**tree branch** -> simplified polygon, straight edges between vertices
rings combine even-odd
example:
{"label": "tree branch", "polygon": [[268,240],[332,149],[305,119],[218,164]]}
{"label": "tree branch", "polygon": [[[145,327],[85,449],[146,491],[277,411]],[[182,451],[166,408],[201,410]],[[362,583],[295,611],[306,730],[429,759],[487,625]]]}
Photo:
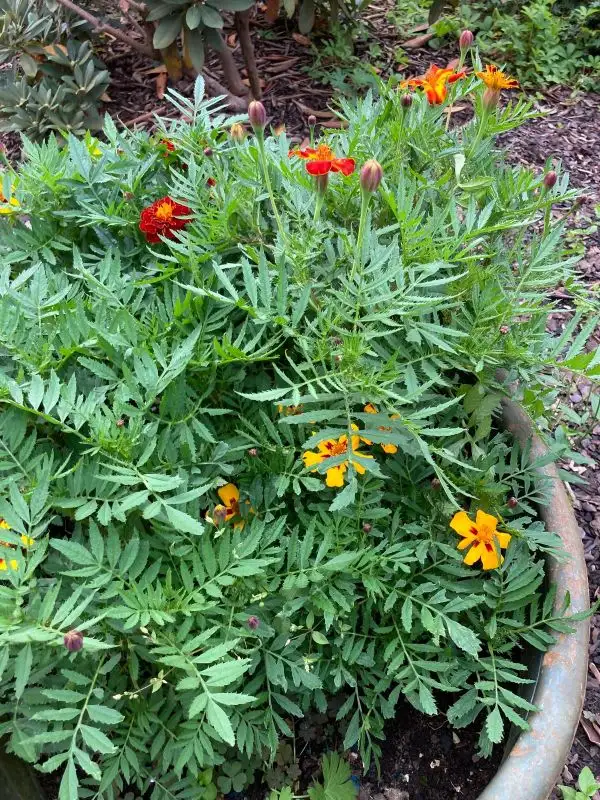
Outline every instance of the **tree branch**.
{"label": "tree branch", "polygon": [[154,50],[149,48],[146,44],[139,42],[120,30],[104,23],[102,20],[80,7],[70,0],[57,0],[58,3],[68,10],[86,20],[98,33],[106,33],[144,54],[150,57],[154,57]]}
{"label": "tree branch", "polygon": [[250,32],[250,9],[240,12],[236,12],[234,16],[236,28],[238,32],[241,47],[248,74],[251,89],[254,99],[260,100],[262,96],[260,81],[253,44]]}

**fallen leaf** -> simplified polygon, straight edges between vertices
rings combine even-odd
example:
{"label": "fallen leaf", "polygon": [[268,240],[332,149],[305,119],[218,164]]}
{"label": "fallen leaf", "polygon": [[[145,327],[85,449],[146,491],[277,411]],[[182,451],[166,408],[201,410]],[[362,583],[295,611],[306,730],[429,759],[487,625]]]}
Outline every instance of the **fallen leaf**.
{"label": "fallen leaf", "polygon": [[411,30],[416,33],[417,32],[427,31],[429,27],[429,23],[427,22],[423,22],[413,27]]}
{"label": "fallen leaf", "polygon": [[416,49],[424,46],[429,40],[433,38],[434,34],[432,33],[427,33],[413,38],[412,38],[402,43],[401,46],[408,49]]}
{"label": "fallen leaf", "polygon": [[167,72],[167,67],[163,64],[159,64],[161,65],[154,67],[145,69],[138,72],[143,75]]}
{"label": "fallen leaf", "polygon": [[100,97],[100,100],[103,102],[108,103],[112,102],[112,100],[108,94],[109,93],[104,92]]}
{"label": "fallen leaf", "polygon": [[64,45],[60,44],[52,44],[43,47],[44,52],[52,56],[56,56],[58,54],[57,51],[59,51],[66,55],[67,53],[67,49]]}
{"label": "fallen leaf", "polygon": [[163,99],[165,94],[168,79],[168,75],[166,71],[165,71],[158,74],[156,78],[156,95],[158,99]]}
{"label": "fallen leaf", "polygon": [[465,110],[467,108],[466,106],[456,105],[452,105],[445,108],[444,112],[449,115],[455,113]]}
{"label": "fallen leaf", "polygon": [[293,101],[301,111],[307,115],[314,115],[315,117],[327,119],[331,117],[331,111],[327,110],[319,110],[313,109],[305,105],[299,101]]}
{"label": "fallen leaf", "polygon": [[454,70],[455,70],[459,63],[459,58],[455,58],[451,60],[447,63],[447,68]]}
{"label": "fallen leaf", "polygon": [[299,44],[308,47],[311,43],[309,38],[297,32],[292,32],[292,38]]}
{"label": "fallen leaf", "polygon": [[275,136],[278,136],[286,132],[286,126],[284,122],[278,124],[273,127],[273,132]]}
{"label": "fallen leaf", "polygon": [[349,123],[345,120],[336,119],[330,118],[332,119],[326,120],[321,123],[323,128],[334,128],[338,129],[347,127]]}
{"label": "fallen leaf", "polygon": [[583,718],[579,721],[584,730],[590,742],[595,745],[600,746],[600,728],[594,723],[589,722]]}
{"label": "fallen leaf", "polygon": [[272,22],[276,21],[279,15],[280,11],[280,0],[267,0],[266,4],[266,8],[265,15],[268,21]]}
{"label": "fallen leaf", "polygon": [[600,671],[598,668],[594,663],[590,663],[589,666],[590,671],[594,677],[598,682],[600,685]]}
{"label": "fallen leaf", "polygon": [[265,72],[266,71],[272,74],[279,74],[284,72],[295,65],[299,61],[299,57],[293,57],[282,62],[278,64],[274,64],[266,68]]}
{"label": "fallen leaf", "polygon": [[230,48],[234,48],[237,44],[237,33],[233,32],[234,33],[230,33],[227,37],[227,43]]}

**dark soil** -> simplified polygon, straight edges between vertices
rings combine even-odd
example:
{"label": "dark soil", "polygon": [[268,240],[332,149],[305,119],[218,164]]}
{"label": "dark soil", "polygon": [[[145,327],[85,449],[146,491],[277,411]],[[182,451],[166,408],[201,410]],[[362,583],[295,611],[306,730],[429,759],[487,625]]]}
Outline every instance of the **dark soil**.
{"label": "dark soil", "polygon": [[[578,210],[556,209],[556,217],[566,215],[572,246],[585,244],[585,254],[578,267],[580,278],[597,294],[600,281],[600,192],[600,94],[575,94],[565,87],[557,87],[535,98],[535,108],[545,115],[500,138],[511,161],[541,172],[549,160],[569,171],[572,184],[586,195]],[[362,800],[475,800],[496,770],[501,757],[501,750],[490,760],[477,760],[477,731],[452,731],[443,718],[426,718],[403,705],[388,727],[379,780],[371,773],[360,782]],[[307,38],[290,35],[296,29],[281,21],[270,25],[260,13],[254,23],[254,39],[259,70],[264,80],[264,99],[273,127],[283,126],[300,141],[307,133],[306,117],[313,113],[324,126],[336,127],[335,93],[306,72],[315,64],[315,52]],[[587,482],[573,487],[573,498],[589,568],[590,599],[600,599],[600,421],[588,413],[591,387],[575,380],[567,390],[570,404],[580,415],[588,415],[581,429],[577,448],[594,460],[590,466],[564,465]],[[153,128],[152,112],[171,114],[171,106],[157,94],[155,64],[136,53],[127,52],[121,43],[105,41],[100,54],[113,77],[105,110],[122,123]],[[598,775],[600,760],[600,614],[591,619],[590,670],[582,720],[561,780],[572,787],[581,769],[587,765]],[[395,56],[400,43],[397,29],[388,20],[389,3],[384,0],[370,6],[366,19],[370,39],[379,45],[378,70],[384,77],[397,71]],[[401,69],[408,74],[420,74],[430,62],[447,63],[456,52],[433,52],[426,47],[406,49],[411,63]],[[0,134],[10,157],[19,158],[19,136],[12,134]],[[226,34],[239,66],[242,62],[236,34],[232,29]],[[181,80],[174,88],[186,96],[191,94],[192,80]],[[368,63],[369,52],[365,43],[358,43],[358,59]],[[307,751],[304,759],[305,775],[316,768]],[[558,331],[567,318],[558,314],[550,328]],[[218,61],[208,63],[209,71],[219,78]],[[49,777],[44,779],[49,798],[55,796]],[[334,69],[337,65],[333,59],[323,70]],[[561,796],[557,789],[550,800],[558,800]]]}

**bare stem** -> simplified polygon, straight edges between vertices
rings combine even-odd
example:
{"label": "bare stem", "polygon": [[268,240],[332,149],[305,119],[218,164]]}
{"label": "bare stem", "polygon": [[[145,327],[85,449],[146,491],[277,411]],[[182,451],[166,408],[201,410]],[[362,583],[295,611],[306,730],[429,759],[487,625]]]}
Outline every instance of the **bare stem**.
{"label": "bare stem", "polygon": [[149,48],[147,44],[134,39],[124,32],[105,23],[100,19],[89,12],[83,9],[70,0],[57,0],[58,3],[68,10],[86,20],[99,33],[106,33],[119,40],[140,52],[150,57],[154,57],[154,48]]}
{"label": "bare stem", "polygon": [[250,32],[250,9],[240,12],[236,12],[234,16],[244,60],[247,68],[251,91],[254,99],[260,100],[262,96],[260,81],[253,44]]}

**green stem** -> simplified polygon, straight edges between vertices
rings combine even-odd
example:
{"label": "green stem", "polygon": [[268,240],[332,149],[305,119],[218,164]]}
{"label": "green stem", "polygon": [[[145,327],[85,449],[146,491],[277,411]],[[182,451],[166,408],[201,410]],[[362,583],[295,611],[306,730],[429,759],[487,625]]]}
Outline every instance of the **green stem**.
{"label": "green stem", "polygon": [[264,145],[264,139],[262,131],[256,131],[256,139],[258,147],[259,156],[267,190],[270,200],[272,209],[281,239],[285,244],[286,237],[281,218],[278,211],[270,178]]}
{"label": "green stem", "polygon": [[324,192],[317,190],[317,199],[314,212],[313,219],[313,223],[316,223],[320,215],[322,208],[324,200]]}
{"label": "green stem", "polygon": [[479,124],[478,130],[475,138],[470,146],[468,156],[469,158],[475,154],[476,147],[477,147],[483,135],[486,125],[489,114],[489,109],[484,108],[480,119]]}
{"label": "green stem", "polygon": [[366,191],[362,191],[360,218],[356,250],[350,278],[353,280],[361,264],[363,243],[368,209],[370,198],[370,193]]}

